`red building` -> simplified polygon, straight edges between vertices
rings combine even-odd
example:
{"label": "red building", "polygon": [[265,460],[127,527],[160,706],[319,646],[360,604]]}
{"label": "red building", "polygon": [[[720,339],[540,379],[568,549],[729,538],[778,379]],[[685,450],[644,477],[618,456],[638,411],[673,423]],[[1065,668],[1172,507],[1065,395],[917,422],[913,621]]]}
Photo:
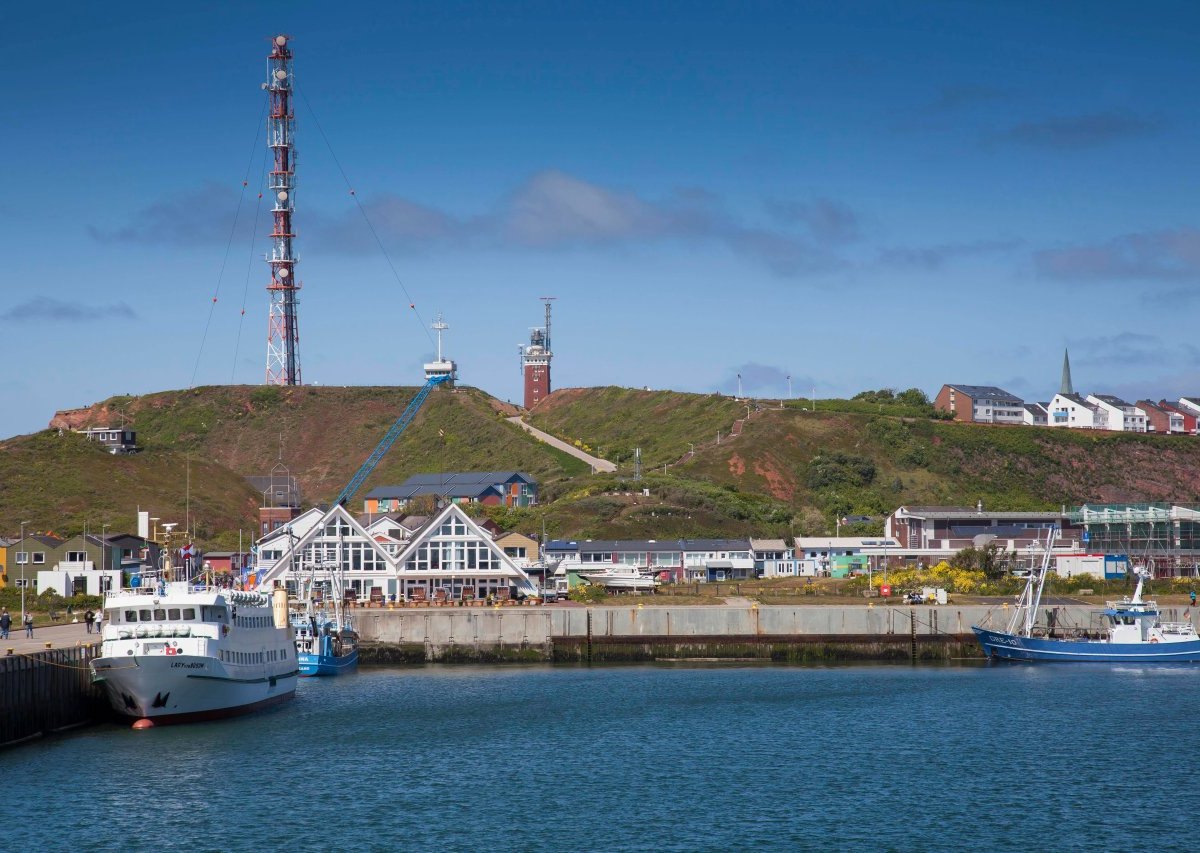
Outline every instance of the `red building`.
{"label": "red building", "polygon": [[1162,410],[1180,415],[1183,421],[1183,433],[1190,435],[1196,435],[1198,431],[1198,419],[1195,413],[1175,403],[1172,403],[1164,399],[1159,401],[1157,405]]}
{"label": "red building", "polygon": [[551,326],[551,304],[555,297],[542,297],[545,307],[545,327],[532,329],[529,345],[521,349],[524,383],[524,405],[526,409],[532,409],[551,392],[550,364],[553,356],[551,348],[550,334]]}

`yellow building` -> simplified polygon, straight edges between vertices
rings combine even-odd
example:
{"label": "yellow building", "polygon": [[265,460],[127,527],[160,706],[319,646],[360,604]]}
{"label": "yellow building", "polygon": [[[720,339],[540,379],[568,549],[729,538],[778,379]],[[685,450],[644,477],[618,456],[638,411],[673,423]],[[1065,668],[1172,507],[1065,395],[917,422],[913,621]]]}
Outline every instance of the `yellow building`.
{"label": "yellow building", "polygon": [[509,532],[497,536],[495,540],[497,545],[502,548],[505,554],[517,560],[525,560],[532,563],[539,559],[539,544],[537,540],[516,532]]}
{"label": "yellow building", "polygon": [[8,584],[8,547],[7,540],[0,539],[0,589],[6,588]]}

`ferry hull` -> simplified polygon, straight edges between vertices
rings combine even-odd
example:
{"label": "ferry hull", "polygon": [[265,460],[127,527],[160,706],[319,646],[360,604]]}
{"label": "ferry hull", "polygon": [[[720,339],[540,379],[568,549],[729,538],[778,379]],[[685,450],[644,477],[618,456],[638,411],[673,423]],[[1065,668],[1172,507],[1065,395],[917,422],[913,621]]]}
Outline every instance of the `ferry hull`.
{"label": "ferry hull", "polygon": [[973,630],[985,653],[990,658],[1018,661],[1053,662],[1200,663],[1200,640],[1156,643],[1114,643],[1090,640],[1066,640],[1025,637],[973,626]]}
{"label": "ferry hull", "polygon": [[186,722],[240,715],[286,701],[294,697],[299,673],[293,669],[258,667],[258,671],[232,676],[222,663],[209,657],[181,655],[152,655],[99,658],[92,662],[93,681],[101,685],[113,710],[123,717],[152,720],[155,724]]}
{"label": "ferry hull", "polygon": [[303,653],[297,654],[297,660],[300,677],[335,676],[355,671],[358,664],[358,651],[356,649],[347,654],[338,656]]}

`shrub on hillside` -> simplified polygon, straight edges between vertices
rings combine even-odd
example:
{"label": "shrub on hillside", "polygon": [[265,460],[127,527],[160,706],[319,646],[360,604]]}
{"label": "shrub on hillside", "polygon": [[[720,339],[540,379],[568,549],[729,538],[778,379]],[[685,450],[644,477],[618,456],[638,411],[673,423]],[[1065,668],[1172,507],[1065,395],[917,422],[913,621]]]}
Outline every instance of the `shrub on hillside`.
{"label": "shrub on hillside", "polygon": [[876,470],[873,462],[867,458],[838,451],[820,453],[809,462],[805,485],[812,489],[817,490],[843,485],[854,486],[869,486],[875,478]]}

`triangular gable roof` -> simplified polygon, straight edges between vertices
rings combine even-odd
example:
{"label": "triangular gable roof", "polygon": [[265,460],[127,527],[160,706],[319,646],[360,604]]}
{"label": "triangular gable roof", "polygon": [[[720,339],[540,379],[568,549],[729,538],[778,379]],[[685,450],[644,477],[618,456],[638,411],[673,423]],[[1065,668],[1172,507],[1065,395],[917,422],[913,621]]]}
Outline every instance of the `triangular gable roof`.
{"label": "triangular gable roof", "polygon": [[453,517],[463,522],[468,532],[483,542],[502,566],[500,574],[515,581],[521,592],[527,595],[534,595],[537,591],[536,586],[527,573],[518,567],[513,559],[504,553],[489,533],[477,524],[457,504],[448,504],[415,534],[407,546],[394,558],[390,560],[394,565],[398,574],[405,574],[402,568],[403,564],[413,556],[421,546],[438,534],[445,522]]}
{"label": "triangular gable roof", "polygon": [[302,553],[311,542],[321,534],[332,520],[341,519],[348,524],[352,532],[371,546],[384,564],[394,568],[394,561],[381,546],[341,504],[335,504],[332,508],[322,514],[316,507],[298,517],[303,518],[314,512],[320,514],[306,532],[297,539],[293,539],[290,545],[285,544],[282,555],[272,568],[257,579],[259,588],[271,586],[274,580],[280,577],[292,567],[293,555]]}
{"label": "triangular gable roof", "polygon": [[294,534],[306,526],[310,529],[315,526],[325,512],[319,508],[315,507],[302,513],[291,520],[260,538],[257,543],[260,547],[281,537],[287,537],[290,531]]}

